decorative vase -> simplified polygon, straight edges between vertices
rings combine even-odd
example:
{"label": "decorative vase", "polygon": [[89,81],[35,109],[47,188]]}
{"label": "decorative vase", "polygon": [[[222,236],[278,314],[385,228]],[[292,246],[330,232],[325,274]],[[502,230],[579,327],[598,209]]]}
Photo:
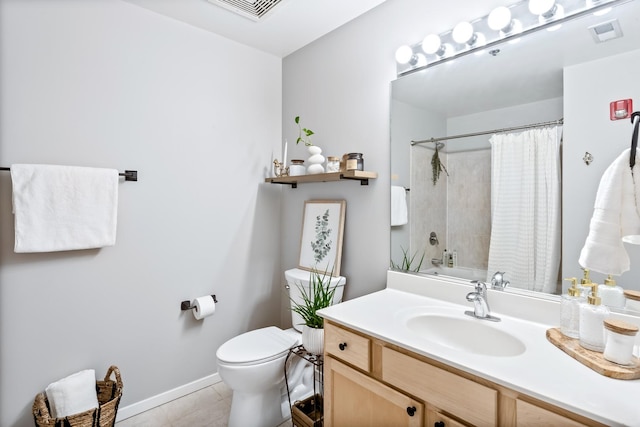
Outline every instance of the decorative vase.
{"label": "decorative vase", "polygon": [[302,344],[307,351],[315,355],[323,354],[324,344],[324,328],[313,328],[303,324],[302,331]]}
{"label": "decorative vase", "polygon": [[309,165],[307,168],[307,174],[315,174],[324,173],[324,167],[323,165],[325,161],[325,157],[321,155],[322,151],[320,147],[311,145],[307,148],[310,155],[308,161]]}

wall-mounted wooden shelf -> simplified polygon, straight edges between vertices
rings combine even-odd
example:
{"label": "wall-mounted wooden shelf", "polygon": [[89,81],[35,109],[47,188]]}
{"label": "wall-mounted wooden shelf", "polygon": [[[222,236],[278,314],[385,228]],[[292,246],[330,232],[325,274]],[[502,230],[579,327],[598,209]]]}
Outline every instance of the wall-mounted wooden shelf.
{"label": "wall-mounted wooden shelf", "polygon": [[302,183],[325,182],[348,180],[356,180],[360,181],[361,185],[368,185],[369,179],[377,179],[377,172],[350,170],[346,171],[327,173],[280,177],[266,178],[265,182],[269,183],[291,185],[292,188],[297,188],[297,184]]}

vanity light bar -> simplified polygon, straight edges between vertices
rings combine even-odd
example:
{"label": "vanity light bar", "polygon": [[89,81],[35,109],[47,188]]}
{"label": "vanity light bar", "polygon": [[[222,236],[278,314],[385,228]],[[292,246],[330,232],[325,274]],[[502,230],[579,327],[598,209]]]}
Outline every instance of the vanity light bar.
{"label": "vanity light bar", "polygon": [[[472,53],[490,52],[492,47],[506,41],[514,41],[528,34],[545,29],[552,31],[563,23],[591,13],[603,12],[607,9],[633,0],[563,0],[561,4],[552,0],[524,0],[509,6],[496,8],[492,13],[468,23],[459,23],[455,29],[436,35],[428,35],[422,42],[411,45],[400,46],[396,52],[397,76],[407,75]],[[496,29],[496,22],[502,22],[502,28]],[[434,40],[440,39],[440,46],[434,46]]]}

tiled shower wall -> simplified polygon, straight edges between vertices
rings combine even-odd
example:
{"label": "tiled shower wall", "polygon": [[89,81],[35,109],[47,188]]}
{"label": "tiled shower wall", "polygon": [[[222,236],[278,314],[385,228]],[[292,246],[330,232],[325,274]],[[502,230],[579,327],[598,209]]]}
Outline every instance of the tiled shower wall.
{"label": "tiled shower wall", "polygon": [[[487,269],[491,228],[491,149],[457,152],[447,154],[440,152],[440,158],[447,170],[448,176],[443,172],[435,185],[432,181],[431,159],[434,153],[434,149],[416,146],[412,148],[411,163],[411,225],[411,249],[418,253],[425,251],[425,263],[423,269],[431,267],[431,258],[441,258],[444,249],[458,251],[458,266],[477,269]],[[433,246],[429,244],[429,233],[435,230],[439,241],[438,245]]]}

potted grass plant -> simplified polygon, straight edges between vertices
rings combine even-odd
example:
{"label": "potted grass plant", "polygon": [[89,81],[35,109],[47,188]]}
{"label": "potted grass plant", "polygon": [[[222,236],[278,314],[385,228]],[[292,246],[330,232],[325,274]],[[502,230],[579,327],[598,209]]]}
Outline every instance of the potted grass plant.
{"label": "potted grass plant", "polygon": [[324,327],[323,318],[316,312],[332,305],[337,285],[331,286],[332,275],[326,272],[322,273],[314,270],[310,274],[309,288],[305,288],[302,284],[297,284],[300,290],[301,300],[291,299],[292,303],[292,310],[296,313],[300,315],[303,321],[302,330],[302,344],[309,353],[316,354],[322,354],[324,346]]}

